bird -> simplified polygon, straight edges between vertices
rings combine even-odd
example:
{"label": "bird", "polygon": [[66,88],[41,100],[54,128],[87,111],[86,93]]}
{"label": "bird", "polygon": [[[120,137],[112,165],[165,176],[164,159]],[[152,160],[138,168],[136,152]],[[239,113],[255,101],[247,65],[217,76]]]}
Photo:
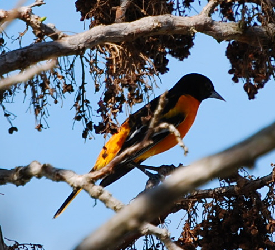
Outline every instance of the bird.
{"label": "bird", "polygon": [[[165,122],[174,125],[180,133],[180,137],[183,138],[189,130],[193,123],[197,114],[198,109],[202,101],[209,98],[214,98],[224,100],[222,96],[215,91],[212,81],[207,77],[201,74],[195,73],[190,73],[182,77],[165,95],[165,104],[159,115],[159,123]],[[91,171],[91,172],[100,170],[113,160],[115,156],[119,155],[128,148],[142,141],[147,133],[149,128],[150,122],[159,103],[160,95],[128,117],[121,125],[117,133],[113,134],[103,147]],[[100,183],[101,187],[106,187],[116,181],[150,157],[154,156],[168,150],[173,147],[178,143],[174,135],[170,133],[168,129],[161,129],[163,130],[153,132],[150,138],[151,143],[148,145],[128,156],[121,162],[116,165],[113,172],[103,178]],[[55,219],[61,214],[82,189],[76,187],[57,211],[54,216]]]}

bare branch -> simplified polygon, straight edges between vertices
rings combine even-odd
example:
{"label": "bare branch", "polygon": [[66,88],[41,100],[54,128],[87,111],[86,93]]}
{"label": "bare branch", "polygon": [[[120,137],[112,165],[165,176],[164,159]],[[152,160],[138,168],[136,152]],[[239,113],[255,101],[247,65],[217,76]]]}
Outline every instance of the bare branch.
{"label": "bare branch", "polygon": [[66,181],[68,184],[73,186],[76,183],[72,182],[72,177],[75,181],[79,176],[74,172],[69,170],[65,170],[59,169],[53,167],[49,164],[41,164],[37,161],[32,161],[29,165],[25,166],[19,166],[13,169],[9,170],[4,169],[0,169],[0,185],[4,185],[8,183],[11,183],[17,186],[25,185],[28,182],[34,177],[38,178],[45,177],[53,181]]}
{"label": "bare branch", "polygon": [[4,11],[0,9],[0,21],[2,22],[4,18],[4,24],[0,26],[0,33],[2,33],[9,25],[15,18],[16,20],[17,14],[17,10],[27,1],[25,0],[22,0],[18,1],[14,9],[10,11],[10,12],[8,15],[8,11]]}
{"label": "bare branch", "polygon": [[31,67],[23,72],[20,73],[1,80],[0,81],[0,90],[7,89],[13,85],[17,84],[18,83],[24,82],[30,79],[35,75],[40,73],[40,72],[49,70],[55,67],[57,61],[56,60],[52,60],[42,65],[36,65]]}
{"label": "bare branch", "polygon": [[216,6],[217,7],[219,5],[219,1],[217,0],[210,0],[203,9],[200,13],[200,15],[206,16],[210,17],[213,13]]}
{"label": "bare branch", "polygon": [[42,19],[38,16],[33,14],[32,12],[32,8],[34,7],[38,7],[46,3],[42,0],[38,0],[36,1],[30,5],[25,7],[18,7],[12,10],[8,11],[2,10],[0,8],[0,21],[5,22],[7,22],[2,25],[1,30],[2,31],[6,29],[8,23],[16,18],[17,18],[25,22],[28,26],[32,27],[34,33],[36,37],[41,38],[45,36],[49,37],[53,40],[61,39],[63,37],[67,36],[67,35],[60,31],[56,29],[56,27],[52,24],[44,24]]}
{"label": "bare branch", "polygon": [[246,182],[240,185],[239,184],[235,185],[232,185],[224,187],[218,187],[213,189],[197,190],[193,192],[185,198],[182,198],[187,200],[194,199],[198,200],[203,199],[222,196],[223,197],[231,197],[235,195],[239,195],[248,193],[255,190],[260,189],[265,186],[272,181],[274,177],[274,173],[270,173],[272,174],[267,175],[255,180],[246,180]]}
{"label": "bare branch", "polygon": [[87,178],[87,175],[78,175],[74,172],[69,170],[64,170],[55,168],[49,164],[42,164],[37,161],[32,161],[28,166],[22,167],[17,167],[11,170],[0,169],[0,185],[3,185],[7,183],[11,183],[17,185],[17,186],[24,185],[28,182],[34,177],[38,178],[45,177],[50,180],[58,182],[60,181],[67,182],[70,186],[75,187],[80,187],[87,191],[90,195],[92,197],[101,201],[109,208],[115,211],[119,210],[125,205],[113,197],[108,191],[104,189],[100,186],[95,186],[91,179]]}
{"label": "bare branch", "polygon": [[120,0],[120,6],[116,8],[116,15],[115,22],[118,23],[125,21],[125,14],[127,9],[131,2],[131,0]]}
{"label": "bare branch", "polygon": [[160,96],[158,105],[151,119],[148,129],[147,133],[144,138],[144,141],[147,141],[150,137],[156,128],[159,121],[161,117],[160,117],[166,103],[166,99],[165,99],[168,92],[166,91]]}
{"label": "bare branch", "polygon": [[154,225],[147,223],[141,230],[142,235],[145,235],[150,234],[154,235],[162,241],[165,245],[168,250],[181,250],[183,249],[179,247],[171,240],[170,235],[170,234],[167,229],[165,229],[159,228]]}
{"label": "bare branch", "polygon": [[[79,186],[89,193],[92,198],[98,199],[104,203],[106,207],[111,209],[117,212],[126,206],[123,203],[113,197],[107,190],[100,186],[95,186],[91,180],[86,176],[82,176],[78,175],[72,171],[59,169],[55,168],[49,164],[43,164],[43,165],[36,161],[32,161],[28,166],[24,167],[18,167],[14,169],[10,170],[0,169],[0,185],[8,183],[12,183],[18,186],[20,185],[24,185],[34,177],[40,178],[44,176],[45,177],[53,181],[65,181],[70,185],[79,187]],[[172,248],[174,244],[171,241],[169,237],[169,233],[165,230],[160,229],[155,226],[148,223],[144,223],[141,227],[140,231],[142,235],[150,233],[154,235],[164,242],[167,246],[167,248],[172,250],[177,248]]]}
{"label": "bare branch", "polygon": [[0,56],[0,75],[5,74],[17,69],[22,69],[26,67],[26,62],[33,64],[39,61],[47,60],[49,58],[84,53],[86,49],[108,42],[115,43],[113,42],[132,41],[142,36],[181,34],[189,35],[194,33],[194,31],[203,33],[213,37],[218,41],[229,40],[234,40],[257,45],[264,40],[266,42],[271,41],[270,34],[275,34],[275,25],[270,23],[268,27],[255,26],[247,28],[245,32],[239,28],[238,23],[226,23],[214,21],[209,17],[200,14],[192,17],[182,17],[169,15],[153,16],[142,18],[136,21],[128,23],[117,23],[107,26],[101,25],[76,35],[65,37],[57,41],[38,43],[16,50],[8,52]]}
{"label": "bare branch", "polygon": [[114,242],[121,242],[125,236],[130,231],[136,231],[144,222],[153,220],[159,216],[168,209],[171,204],[182,195],[186,194],[211,179],[218,176],[225,177],[240,167],[247,165],[251,165],[256,159],[275,148],[275,123],[266,128],[240,143],[222,152],[205,158],[194,163],[187,167],[180,168],[173,173],[171,177],[164,181],[162,185],[149,191],[145,194],[140,196],[129,205],[122,210],[77,246],[75,250],[110,249],[114,249]]}

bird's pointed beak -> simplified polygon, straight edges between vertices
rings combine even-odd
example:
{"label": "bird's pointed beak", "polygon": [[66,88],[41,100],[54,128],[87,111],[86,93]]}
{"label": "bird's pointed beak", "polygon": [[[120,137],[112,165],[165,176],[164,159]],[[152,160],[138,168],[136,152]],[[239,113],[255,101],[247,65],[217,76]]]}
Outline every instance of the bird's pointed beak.
{"label": "bird's pointed beak", "polygon": [[209,98],[213,98],[218,99],[225,101],[225,100],[220,94],[215,91],[213,91],[209,97]]}

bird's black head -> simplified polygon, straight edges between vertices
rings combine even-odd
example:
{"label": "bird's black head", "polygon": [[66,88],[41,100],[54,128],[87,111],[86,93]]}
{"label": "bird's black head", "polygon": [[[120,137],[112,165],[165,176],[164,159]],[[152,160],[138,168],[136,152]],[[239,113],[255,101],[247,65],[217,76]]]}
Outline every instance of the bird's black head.
{"label": "bird's black head", "polygon": [[203,100],[209,98],[214,98],[224,100],[215,90],[213,85],[210,79],[203,75],[195,73],[191,73],[184,76],[183,76],[171,90],[174,94],[188,94],[192,96],[201,102]]}

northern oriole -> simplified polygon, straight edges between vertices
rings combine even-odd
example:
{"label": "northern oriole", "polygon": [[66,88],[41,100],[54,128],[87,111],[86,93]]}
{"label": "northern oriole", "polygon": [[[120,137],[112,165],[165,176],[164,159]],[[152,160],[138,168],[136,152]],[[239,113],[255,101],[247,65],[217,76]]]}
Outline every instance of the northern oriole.
{"label": "northern oriole", "polygon": [[[164,108],[161,111],[159,123],[164,122],[172,124],[179,130],[182,139],[186,134],[194,122],[200,104],[204,99],[213,98],[224,100],[215,90],[211,80],[205,76],[200,74],[193,73],[184,76],[178,81],[174,87],[169,90],[165,97],[166,101]],[[116,155],[118,155],[126,149],[142,141],[148,130],[151,119],[158,105],[160,97],[157,97],[130,116],[126,120],[121,126],[118,132],[112,136],[102,149],[91,172],[104,168]],[[169,129],[165,129],[153,133],[150,138],[152,142],[150,145],[129,156],[120,163],[114,167],[114,172],[105,177],[99,185],[106,187],[130,171],[138,164],[150,157],[165,151],[175,146],[177,143],[176,137],[167,130]],[[55,218],[61,214],[69,204],[82,189],[74,189],[53,217]]]}

